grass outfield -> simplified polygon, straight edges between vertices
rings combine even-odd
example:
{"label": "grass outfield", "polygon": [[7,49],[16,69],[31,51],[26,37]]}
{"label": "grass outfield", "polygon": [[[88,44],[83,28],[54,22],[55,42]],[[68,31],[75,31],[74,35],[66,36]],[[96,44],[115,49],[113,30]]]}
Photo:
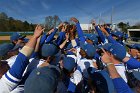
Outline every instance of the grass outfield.
{"label": "grass outfield", "polygon": [[[21,33],[21,35],[33,35],[33,33]],[[10,36],[12,34],[0,34],[0,36]]]}
{"label": "grass outfield", "polygon": [[10,40],[2,40],[1,39],[0,44],[5,43],[10,43]]}

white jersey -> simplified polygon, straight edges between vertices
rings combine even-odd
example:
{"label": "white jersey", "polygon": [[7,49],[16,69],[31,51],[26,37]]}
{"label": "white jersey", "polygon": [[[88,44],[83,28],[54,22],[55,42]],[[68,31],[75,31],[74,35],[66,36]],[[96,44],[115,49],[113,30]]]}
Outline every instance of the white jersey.
{"label": "white jersey", "polygon": [[34,63],[34,61],[38,61],[38,63],[36,67],[39,67],[43,62],[44,64],[45,60],[41,59],[36,60],[35,58],[33,58],[29,59],[30,64],[31,63]]}
{"label": "white jersey", "polygon": [[76,68],[80,68],[79,69],[82,73],[85,78],[88,78],[88,74],[87,70],[90,66],[91,67],[95,68],[93,64],[94,60],[90,60],[85,58],[83,59],[82,59],[77,62],[77,66],[79,66]]}
{"label": "white jersey", "polygon": [[76,85],[77,85],[81,82],[82,78],[83,80],[81,72],[78,70],[76,70],[73,74],[73,75],[70,79],[70,81],[74,83]]}
{"label": "white jersey", "polygon": [[8,64],[10,67],[11,68],[15,62],[15,61],[17,57],[17,55],[16,55],[14,56],[13,56],[6,60],[8,63]]}
{"label": "white jersey", "polygon": [[24,93],[24,86],[19,86],[17,87],[12,91],[9,93]]}
{"label": "white jersey", "polygon": [[[14,83],[7,79],[5,75],[3,75],[3,76],[0,80],[0,93],[10,93],[10,91],[14,89],[17,85],[18,84]],[[13,77],[11,77],[14,79],[17,79]],[[9,72],[8,71],[8,73],[9,73]],[[11,75],[10,74],[10,76],[11,76]]]}
{"label": "white jersey", "polygon": [[115,67],[120,76],[123,78],[126,83],[127,83],[127,80],[125,72],[126,72],[124,64],[115,64]]}
{"label": "white jersey", "polygon": [[129,57],[131,57],[129,53],[128,55],[128,52],[126,52],[126,56]]}
{"label": "white jersey", "polygon": [[77,59],[77,68],[82,74],[85,78],[88,78],[87,68],[92,67],[94,68],[93,62],[96,62],[96,60],[92,59],[92,60],[84,58],[82,60],[80,53],[79,54],[80,50],[80,47],[75,48],[77,49],[77,55],[76,53]]}

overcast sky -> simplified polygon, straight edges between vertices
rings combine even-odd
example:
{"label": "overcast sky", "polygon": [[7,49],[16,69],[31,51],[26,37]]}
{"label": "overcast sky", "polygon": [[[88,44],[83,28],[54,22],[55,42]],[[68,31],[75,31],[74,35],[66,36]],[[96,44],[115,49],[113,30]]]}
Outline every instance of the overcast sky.
{"label": "overcast sky", "polygon": [[134,24],[140,21],[140,0],[0,0],[0,12],[5,12],[7,15],[12,17],[16,19],[25,20],[32,23],[43,23],[46,16],[52,15],[58,15],[62,21],[66,21],[69,20],[70,17],[77,17],[80,21],[82,23],[89,23],[91,19],[95,18],[94,19],[98,22],[99,18],[100,18],[102,22],[109,23],[110,21],[110,17],[112,9],[113,6],[113,22],[116,23],[120,22],[121,21],[126,22],[130,22],[130,24]]}

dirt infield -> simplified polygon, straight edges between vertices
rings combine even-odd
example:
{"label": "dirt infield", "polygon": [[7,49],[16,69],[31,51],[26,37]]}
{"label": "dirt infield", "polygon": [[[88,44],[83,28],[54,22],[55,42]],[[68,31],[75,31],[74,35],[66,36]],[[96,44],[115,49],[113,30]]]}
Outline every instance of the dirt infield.
{"label": "dirt infield", "polygon": [[[0,36],[0,40],[10,40],[10,36]],[[32,35],[27,35],[29,36],[25,36],[30,39]]]}

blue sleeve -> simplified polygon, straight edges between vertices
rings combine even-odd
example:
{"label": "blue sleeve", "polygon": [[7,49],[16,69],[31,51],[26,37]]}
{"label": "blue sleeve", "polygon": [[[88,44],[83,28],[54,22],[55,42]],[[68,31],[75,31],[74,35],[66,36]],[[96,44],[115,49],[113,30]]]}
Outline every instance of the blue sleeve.
{"label": "blue sleeve", "polygon": [[75,40],[78,47],[80,45],[79,38],[75,38]]}
{"label": "blue sleeve", "polygon": [[109,43],[113,43],[114,44],[119,43],[117,41],[113,39],[111,35],[110,35],[108,36],[107,37],[107,38],[109,42]]}
{"label": "blue sleeve", "polygon": [[108,33],[110,34],[111,33],[110,28],[105,28]]}
{"label": "blue sleeve", "polygon": [[36,58],[38,56],[38,52],[33,52],[30,58]]}
{"label": "blue sleeve", "polygon": [[105,43],[105,37],[101,30],[97,27],[99,26],[96,26],[95,29],[96,30],[98,34],[101,39],[102,42]]}
{"label": "blue sleeve", "polygon": [[6,78],[10,81],[14,83],[16,83],[20,82],[21,77],[22,79],[23,72],[24,72],[26,68],[29,63],[28,59],[24,54],[20,53],[19,53],[14,64],[11,68],[5,75]]}
{"label": "blue sleeve", "polygon": [[85,42],[85,38],[83,32],[81,28],[80,23],[76,23],[76,28],[78,35],[78,39],[79,37],[80,41]]}
{"label": "blue sleeve", "polygon": [[40,44],[41,47],[43,45],[47,37],[48,36],[44,33],[41,38],[40,41],[39,45]]}
{"label": "blue sleeve", "polygon": [[60,32],[58,37],[56,41],[56,44],[59,45],[62,43],[65,37],[65,32]]}
{"label": "blue sleeve", "polygon": [[113,83],[115,88],[117,92],[118,93],[133,93],[129,87],[122,78],[115,78],[114,80],[113,78]]}
{"label": "blue sleeve", "polygon": [[75,93],[75,91],[76,85],[72,82],[71,81],[69,82],[68,91],[71,93]]}
{"label": "blue sleeve", "polygon": [[126,63],[127,64],[127,68],[130,69],[135,69],[140,68],[140,62],[134,58],[130,58]]}
{"label": "blue sleeve", "polygon": [[53,32],[47,37],[46,42],[47,43],[52,41],[54,37],[54,36],[56,33],[58,29],[55,28]]}

